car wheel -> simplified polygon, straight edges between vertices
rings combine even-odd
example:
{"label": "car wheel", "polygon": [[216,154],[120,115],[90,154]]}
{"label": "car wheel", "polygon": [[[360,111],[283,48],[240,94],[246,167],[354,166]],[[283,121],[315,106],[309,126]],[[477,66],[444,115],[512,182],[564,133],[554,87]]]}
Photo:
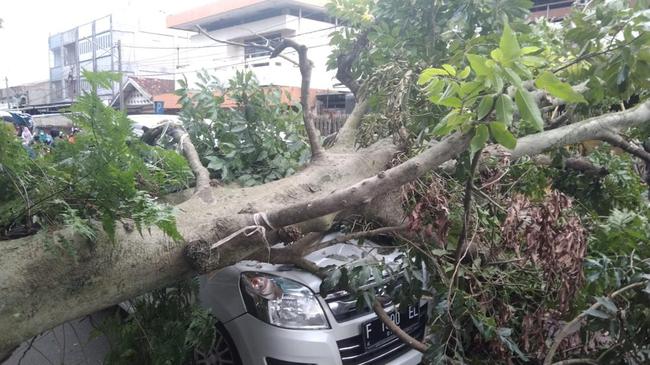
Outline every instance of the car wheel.
{"label": "car wheel", "polygon": [[236,348],[231,338],[222,324],[218,323],[216,325],[216,334],[215,339],[211,347],[207,351],[203,352],[198,349],[194,349],[193,354],[193,365],[241,365],[242,363]]}

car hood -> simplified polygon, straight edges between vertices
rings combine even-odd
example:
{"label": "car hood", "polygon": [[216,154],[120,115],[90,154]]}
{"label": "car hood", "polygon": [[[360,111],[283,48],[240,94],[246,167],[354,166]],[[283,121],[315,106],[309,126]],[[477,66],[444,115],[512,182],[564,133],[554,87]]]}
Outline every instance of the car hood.
{"label": "car hood", "polygon": [[[313,252],[306,256],[305,258],[322,268],[330,266],[339,267],[352,262],[363,259],[370,261],[382,261],[391,266],[398,267],[400,260],[400,251],[392,247],[381,246],[373,242],[366,240],[361,245],[357,240],[352,240],[345,243],[338,243]],[[263,272],[285,277],[301,283],[307,286],[317,294],[320,289],[321,279],[315,275],[289,265],[278,265],[263,263],[256,261],[243,261],[235,265],[239,272]],[[335,238],[341,234],[334,234],[324,237],[322,241],[326,241]]]}

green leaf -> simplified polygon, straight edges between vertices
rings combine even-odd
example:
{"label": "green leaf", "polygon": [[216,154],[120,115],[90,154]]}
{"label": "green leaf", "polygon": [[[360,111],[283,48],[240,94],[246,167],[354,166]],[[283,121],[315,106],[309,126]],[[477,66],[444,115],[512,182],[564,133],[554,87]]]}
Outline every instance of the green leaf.
{"label": "green leaf", "polygon": [[484,56],[471,54],[466,54],[467,58],[473,71],[479,76],[488,76],[491,72],[490,68],[486,64],[487,59]]}
{"label": "green leaf", "polygon": [[437,102],[437,104],[445,106],[457,108],[461,108],[462,104],[462,102],[459,98],[455,97],[447,97],[443,99],[442,99]]}
{"label": "green leaf", "polygon": [[504,63],[508,63],[517,58],[521,55],[521,50],[518,42],[516,37],[514,33],[507,22],[504,25],[504,29],[499,44],[499,48],[502,54]]}
{"label": "green leaf", "polygon": [[504,84],[503,78],[501,77],[501,73],[497,72],[493,72],[489,77],[489,79],[492,84],[494,90],[498,92],[500,92],[503,90]]}
{"label": "green leaf", "polygon": [[432,249],[428,252],[434,256],[439,256],[437,257],[445,256],[450,253],[448,250],[442,249]]}
{"label": "green leaf", "polygon": [[457,110],[453,110],[442,119],[439,124],[436,125],[432,132],[435,136],[443,136],[454,130],[468,120],[469,114],[465,114],[459,115]]}
{"label": "green leaf", "polygon": [[456,71],[454,67],[448,64],[443,64],[442,67],[448,74],[452,76],[456,76]]}
{"label": "green leaf", "polygon": [[507,67],[504,68],[504,69],[506,77],[513,85],[519,88],[523,87],[522,86],[522,81],[518,74],[512,69]]}
{"label": "green leaf", "polygon": [[618,312],[618,308],[616,305],[610,298],[606,297],[596,297],[597,302],[602,306],[609,312],[613,314],[617,313]]}
{"label": "green leaf", "polygon": [[491,134],[496,141],[503,146],[511,150],[515,148],[517,143],[517,140],[511,133],[507,128],[505,123],[501,122],[489,122],[489,127]]}
{"label": "green leaf", "polygon": [[476,126],[474,136],[471,141],[470,146],[470,152],[472,156],[479,150],[484,147],[489,137],[488,127],[483,124]]}
{"label": "green leaf", "polygon": [[603,319],[609,319],[610,317],[608,314],[599,310],[594,308],[590,308],[583,313],[585,314],[594,317],[600,318]]}
{"label": "green leaf", "polygon": [[482,81],[472,81],[468,82],[462,82],[458,91],[460,97],[471,96],[475,95],[484,90],[484,82]]}
{"label": "green leaf", "polygon": [[503,328],[499,327],[496,331],[499,341],[503,343],[507,347],[510,352],[515,353],[523,362],[528,362],[527,356],[520,350],[518,346],[511,338],[512,330],[509,328]]}
{"label": "green leaf", "polygon": [[321,282],[320,289],[321,294],[326,294],[332,290],[332,289],[336,288],[340,281],[342,276],[342,272],[340,268],[336,268],[329,273],[325,279]]}
{"label": "green leaf", "polygon": [[482,120],[489,114],[492,109],[494,101],[494,99],[493,95],[485,95],[481,100],[478,107],[477,114],[477,118],[478,120]]}
{"label": "green leaf", "polygon": [[214,156],[205,157],[210,161],[206,168],[217,171],[223,169],[224,165],[224,161]]}
{"label": "green leaf", "polygon": [[530,54],[537,53],[542,50],[541,49],[541,48],[533,46],[529,46],[527,47],[522,47],[521,50],[521,54],[526,55]]}
{"label": "green leaf", "polygon": [[427,83],[435,76],[449,76],[449,73],[443,69],[437,68],[428,68],[424,70],[423,70],[418,79],[418,83],[419,85],[423,85]]}
{"label": "green leaf", "polygon": [[496,112],[497,120],[501,121],[507,124],[508,126],[512,124],[514,106],[512,101],[510,97],[504,94],[500,94],[496,101]]}
{"label": "green leaf", "polygon": [[526,121],[532,124],[533,128],[537,131],[542,131],[544,124],[540,111],[532,96],[531,96],[529,92],[522,88],[517,88],[515,95],[515,101],[522,118]]}
{"label": "green leaf", "polygon": [[574,90],[569,84],[561,81],[552,73],[548,71],[545,71],[536,79],[535,84],[538,88],[543,89],[555,97],[571,103],[586,103],[586,101],[582,95]]}
{"label": "green leaf", "polygon": [[495,49],[490,52],[490,54],[491,58],[495,61],[502,63],[504,62],[504,57],[503,52],[499,49]]}
{"label": "green leaf", "polygon": [[440,99],[442,91],[446,84],[445,83],[442,79],[437,78],[430,82],[430,83],[427,88],[427,93],[429,96],[429,100],[434,103],[435,103]]}
{"label": "green leaf", "polygon": [[468,66],[467,66],[458,74],[458,78],[462,80],[463,79],[467,78],[467,75],[468,77],[471,70],[472,69]]}
{"label": "green leaf", "polygon": [[538,68],[544,66],[546,63],[546,59],[542,57],[536,56],[523,56],[522,59],[522,63],[526,66]]}

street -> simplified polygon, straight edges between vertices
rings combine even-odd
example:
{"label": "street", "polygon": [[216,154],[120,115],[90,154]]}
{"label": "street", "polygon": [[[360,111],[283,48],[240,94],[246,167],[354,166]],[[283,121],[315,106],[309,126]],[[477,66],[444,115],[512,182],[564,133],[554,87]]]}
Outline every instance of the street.
{"label": "street", "polygon": [[108,348],[108,343],[105,337],[97,333],[93,333],[94,327],[106,318],[114,313],[113,307],[78,320],[70,321],[43,333],[34,339],[23,343],[2,365],[42,365],[46,364],[57,365],[92,365],[101,364]]}

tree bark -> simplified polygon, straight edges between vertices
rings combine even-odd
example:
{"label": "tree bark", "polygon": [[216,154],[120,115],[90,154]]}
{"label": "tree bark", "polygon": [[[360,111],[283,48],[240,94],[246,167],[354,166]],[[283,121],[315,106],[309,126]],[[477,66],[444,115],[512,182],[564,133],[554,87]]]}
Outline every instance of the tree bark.
{"label": "tree bark", "polygon": [[284,39],[271,54],[270,58],[276,57],[287,48],[291,48],[295,49],[299,57],[299,68],[301,76],[301,94],[300,101],[302,109],[304,126],[308,137],[312,156],[312,160],[323,158],[323,150],[317,130],[314,125],[312,116],[309,109],[309,97],[311,78],[311,74],[313,66],[312,62],[308,59],[307,54],[308,48],[290,39]]}
{"label": "tree bark", "polygon": [[595,139],[599,139],[613,130],[621,130],[646,123],[650,122],[650,99],[634,108],[621,112],[602,115],[551,130],[529,135],[518,139],[516,148],[512,151],[512,159],[514,160],[524,156],[530,156],[539,154],[550,149],[582,142],[586,140]]}

